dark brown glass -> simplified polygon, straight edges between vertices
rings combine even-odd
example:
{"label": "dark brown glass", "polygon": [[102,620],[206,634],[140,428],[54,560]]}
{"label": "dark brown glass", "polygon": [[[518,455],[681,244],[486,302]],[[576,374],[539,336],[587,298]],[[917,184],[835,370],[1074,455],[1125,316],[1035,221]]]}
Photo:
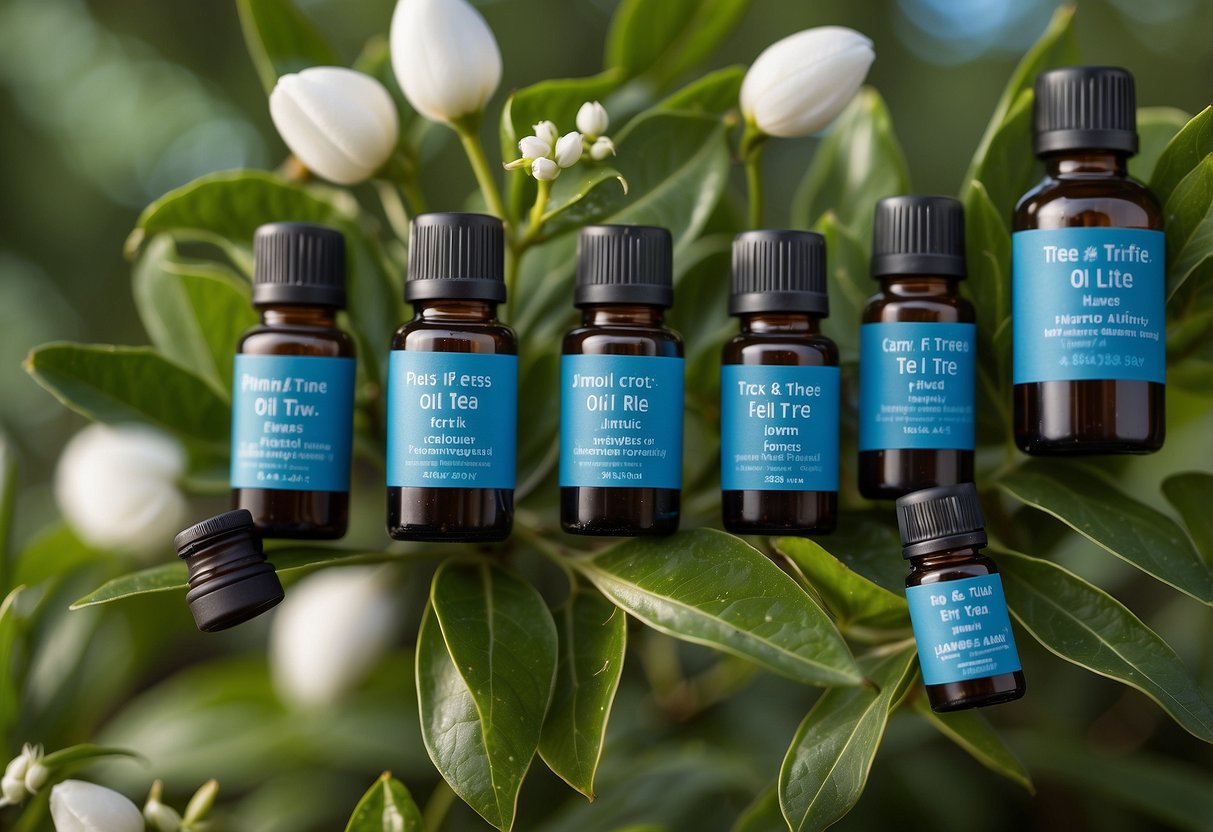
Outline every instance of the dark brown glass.
{"label": "dark brown glass", "polygon": [[[505,540],[511,533],[514,509],[513,489],[401,487],[390,485],[387,489],[387,531],[392,538],[400,540],[452,542],[491,542]],[[476,300],[438,300],[416,302],[416,317],[396,331],[392,341],[391,349],[421,352],[470,353],[517,355],[517,341],[513,331],[496,320],[496,303]]]}
{"label": "dark brown glass", "polygon": [[[938,712],[959,710],[1008,702],[1023,697],[1027,685],[1021,669],[1013,672],[964,681],[924,686],[932,709]],[[907,588],[996,574],[998,570],[993,560],[983,555],[975,548],[968,547],[909,559],[911,571],[906,580]]]}
{"label": "dark brown glass", "polygon": [[[1149,453],[1161,449],[1165,438],[1165,385],[1155,382],[1124,380],[1044,381],[1014,386],[1014,435],[1017,446],[1026,453],[1038,455],[1071,455],[1121,453]],[[1084,227],[1112,227],[1163,230],[1163,213],[1156,198],[1146,187],[1127,175],[1127,154],[1094,152],[1045,156],[1046,178],[1022,198],[1015,210],[1014,231]]]}
{"label": "dark brown glass", "polygon": [[[762,313],[741,316],[741,332],[724,346],[722,360],[723,365],[839,366],[839,353],[833,341],[821,334],[818,317],[800,313]],[[781,534],[802,535],[832,532],[836,527],[837,491],[759,490],[722,490],[722,512],[725,529],[738,534]]]}
{"label": "dark brown glass", "polygon": [[[261,536],[275,538],[334,539],[342,537],[348,529],[349,492],[242,488],[234,488],[232,492],[232,508],[248,509]],[[336,326],[336,309],[324,307],[281,305],[260,306],[261,324],[243,334],[237,346],[237,353],[250,355],[328,357],[355,357],[355,347],[352,337]]]}
{"label": "dark brown glass", "polygon": [[[859,452],[859,490],[864,497],[871,499],[892,499],[920,489],[974,481],[974,453],[970,450],[944,449],[886,449]],[[975,323],[975,312],[972,304],[957,294],[957,278],[926,275],[899,276],[882,278],[880,292],[869,300],[862,315],[862,323],[922,322],[927,323]]]}
{"label": "dark brown glass", "polygon": [[[677,531],[680,515],[680,490],[636,487],[561,487],[561,525],[567,533],[612,536],[661,535]],[[680,336],[663,325],[663,309],[642,305],[605,305],[588,307],[583,310],[582,326],[568,332],[563,341],[562,354],[683,357],[683,348]]]}

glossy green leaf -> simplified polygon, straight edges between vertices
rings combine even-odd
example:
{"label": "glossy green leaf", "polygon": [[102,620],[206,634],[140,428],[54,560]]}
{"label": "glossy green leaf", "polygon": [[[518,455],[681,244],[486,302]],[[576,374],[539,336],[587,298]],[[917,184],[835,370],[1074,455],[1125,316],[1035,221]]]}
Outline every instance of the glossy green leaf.
{"label": "glossy green leaf", "polygon": [[15,647],[19,632],[19,624],[16,605],[18,598],[25,588],[19,585],[7,594],[0,603],[0,742],[7,748],[12,738],[8,735],[17,721],[21,704],[20,686],[16,677],[15,656]]}
{"label": "glossy green leaf", "polygon": [[1168,501],[1178,512],[1197,550],[1208,564],[1213,564],[1213,510],[1213,475],[1206,472],[1190,471],[1171,475],[1162,483],[1162,491]]}
{"label": "glossy green leaf", "polygon": [[749,0],[623,0],[613,16],[607,38],[604,62],[606,66],[619,69],[629,78],[643,74],[653,87],[660,89],[707,58],[738,24],[748,8]]}
{"label": "glossy green leaf", "polygon": [[49,768],[55,768],[64,767],[88,760],[92,760],[103,757],[121,756],[135,758],[141,757],[138,753],[127,749],[89,744],[80,744],[58,750],[42,758],[42,763]]}
{"label": "glossy green leaf", "polygon": [[1015,553],[999,552],[998,557],[1011,613],[1035,639],[1061,658],[1139,690],[1155,701],[1181,726],[1205,742],[1213,742],[1213,708],[1172,648],[1115,598],[1067,570],[1050,562]]}
{"label": "glossy green leaf", "polygon": [[1010,218],[1020,197],[1040,180],[1044,168],[1032,152],[1032,123],[1033,91],[1025,88],[1013,101],[1004,118],[992,135],[985,153],[963,191],[964,198],[968,199],[974,180],[981,182],[996,213],[1000,218]]}
{"label": "glossy green leaf", "polygon": [[826,242],[830,315],[822,323],[823,332],[837,344],[842,364],[857,364],[859,359],[859,321],[869,298],[875,293],[878,284],[869,277],[867,250],[859,238],[839,221],[833,211],[827,211],[813,228],[825,237]]}
{"label": "glossy green leaf", "polygon": [[892,593],[853,571],[815,541],[807,538],[785,537],[775,541],[776,549],[796,567],[817,593],[844,633],[854,635],[874,630],[908,630],[910,623],[907,603],[904,595]]}
{"label": "glossy green leaf", "polygon": [[1213,293],[1213,259],[1213,153],[1207,156],[1175,187],[1165,205],[1165,218],[1167,253],[1167,299],[1170,304],[1189,284],[1205,290],[1207,297]]}
{"label": "glossy green leaf", "polygon": [[925,696],[918,696],[914,701],[914,708],[919,715],[946,737],[988,769],[1003,776],[1034,794],[1035,788],[1028,772],[1020,761],[986,719],[976,710],[958,711],[947,713],[937,713],[932,710]]}
{"label": "glossy green leaf", "polygon": [[540,740],[539,753],[551,770],[588,798],[594,799],[594,778],[602,751],[607,723],[620,678],[625,655],[627,626],[625,614],[593,589],[579,588],[555,614],[559,645],[556,686]]}
{"label": "glossy green leaf", "polygon": [[1178,133],[1192,118],[1191,114],[1173,107],[1144,107],[1137,110],[1137,129],[1139,136],[1139,152],[1128,161],[1130,175],[1142,182],[1149,182],[1158,161],[1167,146]]}
{"label": "glossy green leaf", "polygon": [[1029,462],[1004,476],[998,485],[1017,500],[1052,515],[1104,549],[1154,577],[1203,602],[1213,604],[1213,571],[1199,557],[1184,532],[1172,519],[1119,491],[1114,484],[1082,465],[1052,460]]}
{"label": "glossy green leaf", "polygon": [[703,527],[668,537],[630,540],[570,562],[599,588],[606,597],[646,624],[670,635],[737,655],[802,683],[821,685],[855,685],[863,680],[852,656],[828,617],[796,583],[761,553],[737,537]]}
{"label": "glossy green leaf", "polygon": [[713,71],[675,91],[655,105],[654,109],[692,112],[721,115],[739,107],[740,89],[747,67],[738,65]]}
{"label": "glossy green leaf", "polygon": [[837,529],[830,535],[828,544],[831,554],[853,571],[895,595],[904,595],[905,580],[908,570],[905,561],[895,555],[900,555],[901,543],[895,520],[887,511],[852,511],[841,514]]}
{"label": "glossy green leaf", "polygon": [[861,658],[860,666],[880,690],[876,691],[866,687],[829,689],[819,698],[799,727],[784,758],[778,781],[779,801],[785,818],[793,832],[823,830],[844,816],[858,802],[883,735],[892,706],[916,671],[917,651],[911,646],[882,656]]}
{"label": "glossy green leaf", "polygon": [[[593,222],[602,204],[610,204],[626,196],[629,185],[616,169],[608,166],[600,167],[578,166],[566,172],[554,182],[547,208],[543,216],[543,237],[550,238],[562,233],[573,231]],[[599,199],[594,199],[594,191],[599,188],[605,188],[616,192]]]}
{"label": "glossy green leaf", "polygon": [[493,826],[505,830],[513,826],[518,793],[539,742],[544,716],[553,692],[557,659],[557,637],[554,623],[541,597],[530,585],[495,565],[447,562],[435,573],[430,604],[418,636],[417,677],[422,733],[429,756],[455,792]]}
{"label": "glossy green leaf", "polygon": [[25,367],[34,379],[69,408],[91,419],[109,423],[140,421],[184,437],[214,444],[226,443],[230,428],[230,408],[208,383],[149,348],[75,344],[59,342],[35,348],[26,359]]}
{"label": "glossy green leaf", "polygon": [[336,52],[306,16],[302,14],[290,0],[237,0],[237,7],[246,45],[266,92],[271,91],[280,76],[314,66],[335,66],[343,64]]}
{"label": "glossy green leaf", "polygon": [[780,806],[777,783],[773,783],[763,790],[739,816],[731,828],[731,832],[782,832],[788,827]]}
{"label": "glossy green leaf", "polygon": [[836,121],[814,152],[811,162],[793,198],[791,213],[793,227],[810,227],[829,211],[861,241],[871,240],[874,206],[883,197],[910,192],[908,165],[893,129],[887,108],[879,93],[871,87],[863,87]]}
{"label": "glossy green leaf", "polygon": [[424,824],[421,813],[407,788],[389,772],[384,772],[359,801],[347,824],[345,832],[424,832]]}
{"label": "glossy green leaf", "polygon": [[1162,152],[1154,166],[1150,180],[1150,188],[1164,205],[1168,202],[1174,190],[1187,175],[1213,151],[1213,104],[1196,115],[1175,135]]}

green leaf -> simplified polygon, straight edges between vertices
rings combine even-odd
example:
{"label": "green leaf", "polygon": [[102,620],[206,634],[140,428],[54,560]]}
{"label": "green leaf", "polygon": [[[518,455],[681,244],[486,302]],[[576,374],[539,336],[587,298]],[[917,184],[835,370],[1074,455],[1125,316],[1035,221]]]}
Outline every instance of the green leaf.
{"label": "green leaf", "polygon": [[1213,571],[1200,559],[1182,529],[1167,516],[1129,497],[1087,467],[1051,460],[1029,462],[1001,478],[999,486],[1017,500],[1052,515],[1104,549],[1174,588],[1208,604],[1213,604]]}
{"label": "green leaf", "polygon": [[793,199],[791,213],[793,227],[812,227],[828,210],[861,241],[871,240],[875,204],[884,197],[910,192],[909,173],[904,155],[894,132],[886,105],[877,90],[864,86],[835,122],[817,148]]}
{"label": "green leaf", "polygon": [[895,595],[904,594],[907,568],[903,559],[889,556],[891,552],[899,552],[901,548],[900,537],[895,523],[887,511],[851,511],[843,514],[835,531],[829,536],[830,553],[853,571]]}
{"label": "green leaf", "polygon": [[70,577],[79,569],[96,563],[101,553],[84,543],[67,524],[60,522],[43,529],[23,549],[17,561],[14,583],[19,585],[38,586],[46,582],[58,582]]}
{"label": "green leaf", "polygon": [[824,829],[843,817],[858,801],[864,788],[893,704],[916,670],[917,652],[912,646],[880,657],[866,657],[859,662],[866,675],[880,688],[877,692],[866,687],[829,689],[820,697],[798,728],[782,764],[778,782],[780,804],[785,818],[793,832]]}
{"label": "green leaf", "polygon": [[1025,88],[1014,100],[1009,110],[991,137],[985,154],[963,191],[963,198],[968,198],[976,180],[984,186],[991,204],[999,218],[1012,216],[1015,207],[1021,196],[1039,181],[1044,168],[1032,152],[1032,125],[1033,91]]}
{"label": "green leaf", "polygon": [[21,688],[16,677],[15,656],[15,647],[19,632],[19,624],[16,606],[17,600],[25,587],[19,585],[7,594],[0,603],[0,741],[6,749],[12,739],[9,735],[19,716],[21,704]]}
{"label": "green leaf", "polygon": [[746,71],[746,66],[736,65],[710,72],[672,93],[654,106],[653,110],[682,111],[718,115],[722,115],[738,107],[740,90]]}
{"label": "green leaf", "polygon": [[538,751],[551,770],[588,798],[594,800],[594,778],[602,751],[607,723],[623,666],[626,643],[626,615],[593,589],[578,588],[556,613],[559,653],[555,692],[545,721]]}
{"label": "green leaf", "polygon": [[998,557],[1011,613],[1042,645],[1065,660],[1139,690],[1160,705],[1178,724],[1200,739],[1213,743],[1213,708],[1172,648],[1115,598],[1067,570],[1050,562],[1011,552],[999,552]]}
{"label": "green leaf", "polygon": [[839,627],[845,632],[853,635],[873,630],[908,630],[910,625],[907,601],[903,595],[893,593],[857,574],[813,540],[807,538],[785,537],[775,541],[776,549],[791,561],[822,599],[827,610],[834,616]]}
{"label": "green leaf", "polygon": [[917,696],[914,701],[914,708],[929,724],[988,769],[1003,776],[1021,786],[1031,794],[1036,792],[1029,774],[1020,761],[986,719],[974,710],[939,713],[934,712],[924,696]]}
{"label": "green leaf", "polygon": [[246,45],[266,92],[271,91],[280,76],[314,66],[331,66],[343,64],[336,52],[311,22],[288,0],[237,0],[237,7]]}
{"label": "green leaf", "polygon": [[65,767],[82,761],[105,757],[120,756],[134,758],[142,757],[136,752],[126,749],[89,744],[78,744],[51,753],[42,758],[42,764],[49,768]]}
{"label": "green leaf", "polygon": [[554,623],[540,595],[528,584],[495,565],[446,562],[435,575],[428,609],[418,637],[416,667],[422,734],[431,759],[455,792],[492,825],[505,831],[513,826],[519,789],[539,743],[544,716],[553,692],[557,659],[557,637]]}
{"label": "green leaf", "polygon": [[[603,203],[610,204],[628,193],[628,184],[616,169],[608,166],[600,167],[579,166],[566,172],[553,183],[547,209],[542,218],[544,237],[549,238],[578,229],[593,222]],[[600,187],[605,187],[618,193],[612,193],[601,199],[594,198],[593,192]]]}
{"label": "green leaf", "polygon": [[37,347],[27,357],[25,367],[35,380],[69,408],[91,419],[109,423],[141,421],[188,438],[214,444],[226,443],[230,428],[230,408],[208,383],[149,348],[75,344],[60,342]]}
{"label": "green leaf", "polygon": [[407,788],[389,772],[384,772],[358,803],[346,827],[346,832],[422,832],[425,828],[421,813]]}
{"label": "green leaf", "polygon": [[613,16],[607,36],[604,62],[607,67],[620,69],[629,79],[643,74],[653,87],[660,89],[707,58],[738,24],[748,8],[749,0],[623,0]]}
{"label": "green leaf", "polygon": [[1213,151],[1213,104],[1200,112],[1185,125],[1165,147],[1154,166],[1150,180],[1150,188],[1164,205],[1168,202],[1174,190],[1187,175]]}
{"label": "green leaf", "polygon": [[571,564],[590,579],[607,598],[652,628],[687,641],[703,644],[747,659],[799,682],[818,685],[855,685],[863,681],[852,656],[828,617],[796,583],[756,549],[732,535],[706,528],[682,532],[667,538],[638,538],[617,544],[587,557],[571,559]]}
{"label": "green leaf", "polygon": [[742,813],[731,828],[731,832],[782,832],[787,825],[780,807],[777,783],[773,783],[763,790]]}
{"label": "green leaf", "polygon": [[153,343],[164,356],[187,368],[208,382],[223,399],[230,400],[233,355],[240,335],[258,322],[258,317],[251,307],[249,286],[228,269],[207,263],[186,261],[179,257],[171,237],[161,234],[151,242],[136,265],[132,277],[132,289],[140,317]]}
{"label": "green leaf", "polygon": [[1169,304],[1187,284],[1208,290],[1213,287],[1213,153],[1203,159],[1174,189],[1165,206],[1165,215],[1167,254],[1167,299]]}
{"label": "green leaf", "polygon": [[1182,519],[1190,537],[1207,564],[1213,565],[1213,512],[1209,511],[1213,503],[1213,475],[1206,472],[1190,471],[1171,475],[1162,482],[1162,491],[1168,501],[1176,510]]}
{"label": "green leaf", "polygon": [[1130,175],[1143,182],[1149,182],[1158,161],[1167,145],[1192,118],[1191,114],[1173,107],[1144,107],[1137,110],[1137,129],[1139,136],[1139,152],[1128,162]]}
{"label": "green leaf", "polygon": [[856,323],[861,319],[862,312],[877,285],[868,275],[868,259],[864,244],[840,222],[833,212],[826,210],[813,229],[824,236],[826,243],[830,314],[822,323],[823,332],[838,344],[842,364],[857,364],[859,360],[859,328]]}
{"label": "green leaf", "polygon": [[977,383],[978,404],[977,415],[979,438],[990,443],[1003,440],[1010,430],[1010,397],[1008,393],[1011,361],[1011,235],[1002,216],[994,205],[981,182],[972,180],[965,199],[966,242],[968,279],[961,282],[961,292],[972,301],[976,311],[978,344]]}

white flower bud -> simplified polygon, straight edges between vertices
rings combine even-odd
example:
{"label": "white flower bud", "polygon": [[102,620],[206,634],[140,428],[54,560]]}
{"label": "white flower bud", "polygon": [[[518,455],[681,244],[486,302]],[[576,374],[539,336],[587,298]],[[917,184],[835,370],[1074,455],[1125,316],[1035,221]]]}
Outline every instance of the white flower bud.
{"label": "white flower bud", "polygon": [[9,762],[6,767],[4,772],[3,777],[19,780],[23,780],[29,768],[30,760],[30,756],[24,749],[23,752]]}
{"label": "white flower bud", "polygon": [[596,161],[602,161],[610,156],[614,156],[616,152],[614,144],[608,137],[602,136],[595,140],[589,151],[591,158]]}
{"label": "white flower bud", "polygon": [[531,172],[535,179],[543,181],[549,181],[553,180],[559,176],[560,170],[560,166],[553,160],[546,158],[539,158],[532,161]]}
{"label": "white flower bud", "polygon": [[581,133],[575,132],[570,132],[561,137],[556,144],[554,155],[555,162],[562,168],[569,168],[580,160],[583,150]]}
{"label": "white flower bud", "polygon": [[68,780],[54,786],[51,791],[50,808],[56,832],[144,832],[144,819],[135,804],[119,793],[95,784],[76,780]]}
{"label": "white flower bud", "polygon": [[368,179],[388,160],[396,145],[398,133],[398,115],[390,95],[381,83],[368,75],[342,67],[313,67],[298,73],[281,76],[270,95],[269,103],[272,120],[285,143],[304,165],[321,177],[340,184],[354,184]]}
{"label": "white flower bud", "polygon": [[144,555],[167,550],[175,533],[181,529],[186,516],[186,501],[176,484],[187,468],[185,450],[176,440],[152,428],[134,424],[114,426],[94,424],[81,431],[66,446],[59,460],[55,481],[55,494],[59,509],[81,539],[98,548],[121,550]]}
{"label": "white flower bud", "polygon": [[826,26],[804,30],[774,43],[761,53],[747,72],[740,93],[741,109],[746,119],[767,135],[779,137],[805,136],[823,129],[846,107],[860,87],[875,56],[872,41],[861,33],[845,27]]}
{"label": "white flower bud", "polygon": [[2,796],[5,803],[12,804],[20,804],[27,796],[27,792],[24,785],[23,778],[12,777],[7,774],[0,779],[0,796]]}
{"label": "white flower bud", "polygon": [[143,815],[149,827],[156,832],[179,832],[182,825],[182,819],[178,812],[171,807],[160,802],[149,800],[143,811]]}
{"label": "white flower bud", "polygon": [[465,0],[399,0],[391,22],[390,47],[393,69],[403,92],[412,106],[426,118],[436,121],[449,121],[481,111],[498,86],[502,71],[501,55],[492,31],[479,13]]}
{"label": "white flower bud", "polygon": [[536,136],[527,136],[518,142],[519,151],[524,159],[535,159],[549,156],[551,152],[551,148],[550,144]]}
{"label": "white flower bud", "polygon": [[45,785],[49,777],[49,769],[39,761],[34,761],[29,766],[24,778],[24,785],[26,790],[32,794],[35,793]]}
{"label": "white flower bud", "polygon": [[304,579],[293,587],[273,619],[270,637],[270,660],[275,686],[283,699],[297,706],[319,707],[333,704],[347,691],[357,685],[389,646],[396,629],[397,613],[393,595],[379,570],[371,568],[346,567],[328,569]]}
{"label": "white flower bud", "polygon": [[558,128],[551,120],[545,120],[532,126],[533,134],[550,147],[555,144],[559,136]]}
{"label": "white flower bud", "polygon": [[576,118],[576,125],[579,131],[591,138],[595,138],[605,133],[609,126],[609,116],[605,108],[597,101],[583,103],[579,109]]}

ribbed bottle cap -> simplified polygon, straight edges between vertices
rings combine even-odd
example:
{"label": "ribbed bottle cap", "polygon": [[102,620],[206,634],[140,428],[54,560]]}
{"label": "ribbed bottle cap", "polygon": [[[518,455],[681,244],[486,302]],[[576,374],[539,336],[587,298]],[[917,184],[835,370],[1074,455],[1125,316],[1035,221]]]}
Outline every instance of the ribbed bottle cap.
{"label": "ribbed bottle cap", "polygon": [[186,563],[189,576],[187,602],[199,629],[208,632],[226,629],[246,621],[273,607],[283,599],[284,593],[273,565],[267,562],[251,513],[243,508],[221,514],[189,527],[177,535],[174,541],[178,554]]}
{"label": "ribbed bottle cap", "polygon": [[460,299],[503,302],[507,299],[504,279],[504,234],[501,220],[493,216],[474,213],[447,212],[417,215],[411,223],[408,277],[403,295],[409,303],[423,300]]}
{"label": "ribbed bottle cap", "polygon": [[345,243],[341,232],[326,226],[305,223],[279,222],[259,226],[254,235],[254,270],[252,301],[257,305],[280,304],[312,305],[345,308],[346,301]]}
{"label": "ribbed bottle cap", "polygon": [[1033,114],[1033,151],[1038,155],[1054,152],[1089,149],[1126,152],[1135,155],[1138,150],[1134,78],[1127,70],[1116,67],[1078,66],[1056,69],[1041,74],[1036,78]]}
{"label": "ribbed bottle cap", "polygon": [[902,274],[934,275],[964,278],[966,273],[965,258],[963,205],[955,199],[941,196],[895,196],[880,200],[875,207],[872,252],[870,270],[873,278]]}
{"label": "ribbed bottle cap", "polygon": [[754,313],[787,311],[808,313],[826,317],[829,309],[826,282],[826,254],[824,237],[814,232],[790,230],[753,230],[736,235],[732,250],[732,271],[729,314],[734,315]]}
{"label": "ribbed bottle cap", "polygon": [[640,304],[667,308],[673,306],[672,259],[672,245],[670,231],[661,227],[632,225],[595,225],[582,228],[578,240],[578,259],[574,303],[578,307],[599,304]]}
{"label": "ribbed bottle cap", "polygon": [[985,523],[974,483],[962,483],[919,490],[896,499],[896,510],[904,557],[911,558],[943,550],[968,546],[982,547],[987,544]]}

